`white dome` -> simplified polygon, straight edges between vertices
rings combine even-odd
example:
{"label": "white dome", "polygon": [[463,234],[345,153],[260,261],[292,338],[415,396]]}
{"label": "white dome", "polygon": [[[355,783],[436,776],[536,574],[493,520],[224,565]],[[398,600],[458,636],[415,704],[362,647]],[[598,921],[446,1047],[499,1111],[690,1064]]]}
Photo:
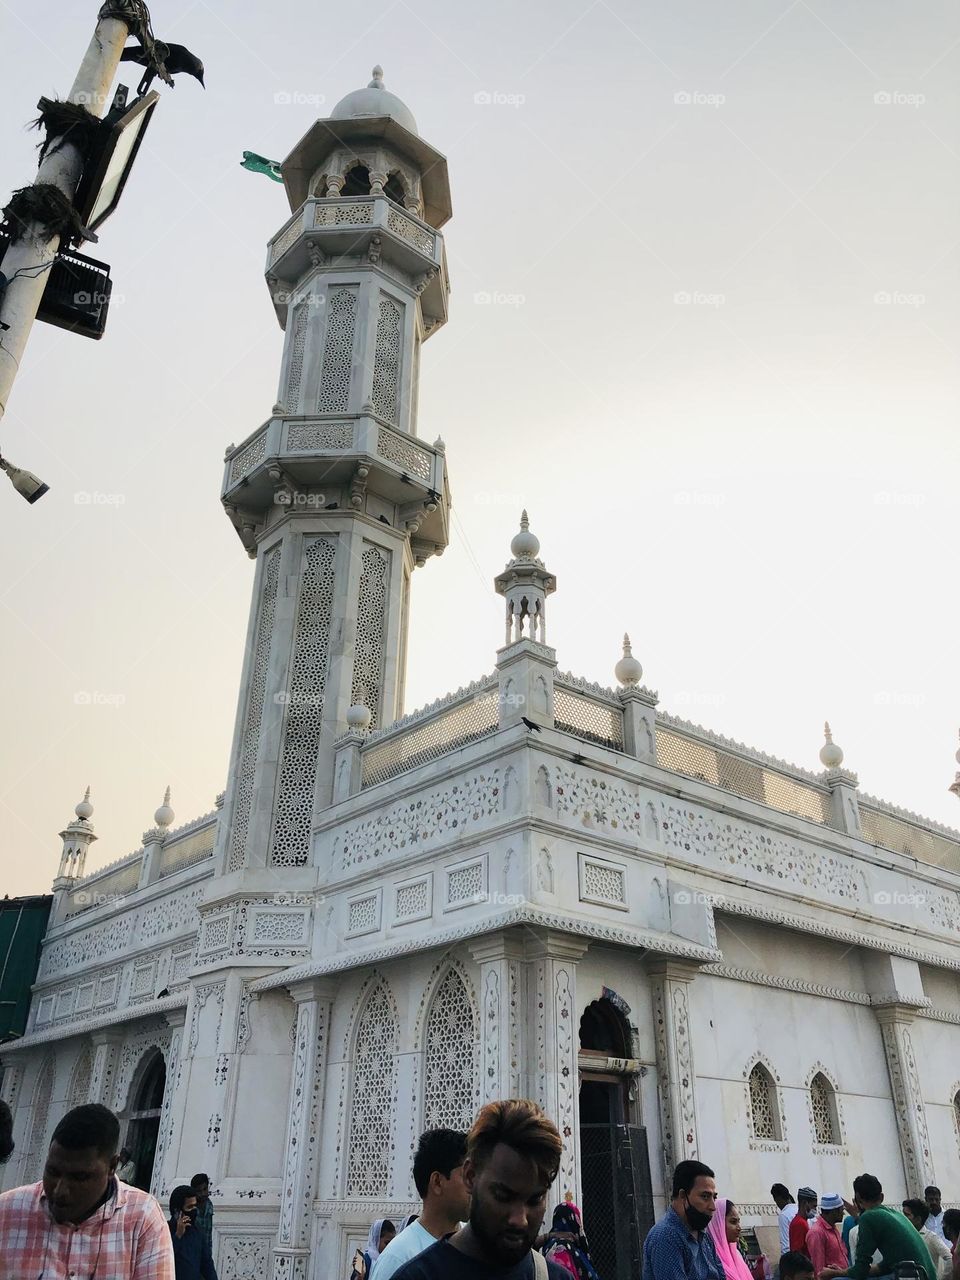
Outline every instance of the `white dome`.
{"label": "white dome", "polygon": [[75,813],[78,818],[82,820],[88,820],[93,814],[93,807],[89,800],[90,790],[89,785],[86,789],[84,799],[75,806]]}
{"label": "white dome", "polygon": [[623,641],[623,655],[618,661],[615,667],[615,676],[620,683],[625,686],[638,685],[643,673],[642,664],[633,656],[629,636],[625,633]]}
{"label": "white dome", "polygon": [[521,515],[520,530],[513,538],[510,545],[511,552],[514,557],[520,559],[535,559],[540,549],[539,539],[530,531],[527,513],[525,509]]}
{"label": "white dome", "polygon": [[351,730],[363,732],[369,727],[372,719],[372,714],[368,708],[360,704],[355,704],[347,709],[346,716],[346,720],[347,724]]}
{"label": "white dome", "polygon": [[839,768],[843,761],[844,754],[841,748],[833,742],[832,734],[828,723],[824,725],[825,743],[818,754],[822,764],[829,769]]}
{"label": "white dome", "polygon": [[165,792],[163,804],[155,811],[154,819],[158,826],[165,829],[170,826],[176,816],[170,805],[171,790],[168,785]]}
{"label": "white dome", "polygon": [[373,69],[373,78],[367,87],[356,90],[348,94],[336,104],[330,115],[330,119],[348,119],[389,116],[411,133],[417,134],[416,121],[410,109],[395,95],[384,89],[383,82],[383,70],[378,66]]}

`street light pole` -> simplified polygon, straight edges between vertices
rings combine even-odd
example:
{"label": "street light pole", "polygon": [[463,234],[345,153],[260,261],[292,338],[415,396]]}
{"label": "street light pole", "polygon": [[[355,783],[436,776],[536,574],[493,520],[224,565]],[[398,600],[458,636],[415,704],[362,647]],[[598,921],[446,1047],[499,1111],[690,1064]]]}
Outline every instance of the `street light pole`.
{"label": "street light pole", "polygon": [[[37,313],[52,263],[60,246],[60,234],[54,234],[40,221],[31,221],[14,229],[15,239],[11,241],[0,267],[9,284],[0,297],[0,419],[4,414],[25,346]],[[110,91],[130,29],[128,23],[118,16],[127,6],[107,3],[101,8],[96,28],[67,100],[85,108],[98,117],[103,116],[110,101]],[[72,143],[68,135],[59,144],[48,147],[39,166],[33,187],[54,186],[72,203],[81,177],[83,157],[80,147]]]}

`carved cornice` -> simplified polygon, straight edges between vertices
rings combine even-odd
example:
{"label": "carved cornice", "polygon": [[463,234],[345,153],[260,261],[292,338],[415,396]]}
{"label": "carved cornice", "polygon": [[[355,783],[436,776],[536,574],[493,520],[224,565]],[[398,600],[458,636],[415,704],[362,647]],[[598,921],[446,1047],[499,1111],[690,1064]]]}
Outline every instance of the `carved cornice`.
{"label": "carved cornice", "polygon": [[101,1016],[61,1024],[48,1030],[32,1034],[13,1042],[5,1042],[2,1046],[2,1056],[32,1048],[38,1045],[89,1034],[94,1030],[122,1023],[138,1023],[146,1019],[174,1009],[187,1007],[188,992],[184,991],[160,999],[112,1011]]}
{"label": "carved cornice", "polygon": [[[771,975],[760,971],[721,964],[705,965],[700,972],[705,976],[713,976],[809,995],[863,1005],[871,1005],[871,997],[867,994],[838,987],[834,987],[798,979]],[[751,1059],[751,1065],[759,1058]]]}
{"label": "carved cornice", "polygon": [[[916,961],[938,968],[960,972],[960,958],[956,959],[898,942],[889,938],[875,937],[853,930],[822,924],[810,917],[798,916],[753,904],[726,899],[714,909],[723,913],[747,917],[782,926],[798,932],[810,934]],[[888,922],[876,921],[871,922],[883,924]]]}
{"label": "carved cornice", "polygon": [[422,1210],[422,1202],[407,1201],[399,1199],[390,1201],[352,1200],[334,1200],[314,1201],[313,1206],[314,1212],[321,1217],[336,1217],[341,1220],[352,1220],[357,1219],[367,1225],[369,1221],[382,1217],[394,1218]]}
{"label": "carved cornice", "polygon": [[620,706],[619,691],[607,686],[603,686],[597,682],[591,682],[570,672],[556,672],[554,682],[562,687],[568,687],[575,691],[600,698],[618,707]]}
{"label": "carved cornice", "polygon": [[270,974],[251,983],[250,992],[260,992],[286,986],[293,981],[359,968],[413,953],[431,950],[512,926],[538,926],[602,942],[616,943],[654,953],[685,958],[702,963],[717,961],[722,957],[718,950],[689,942],[671,935],[640,930],[552,912],[524,903],[505,912],[425,936],[418,936],[350,954],[337,955]]}
{"label": "carved cornice", "polygon": [[[960,1025],[960,1014],[949,1010],[939,1009],[931,1007],[918,1007],[916,1011],[917,1016],[955,1025]],[[952,1097],[960,1090],[960,1086],[953,1091]]]}
{"label": "carved cornice", "polygon": [[667,728],[691,735],[711,744],[736,753],[757,764],[771,767],[778,771],[813,784],[822,790],[826,790],[824,774],[805,769],[797,765],[761,751],[707,729],[703,726],[662,711],[658,711],[657,722]]}

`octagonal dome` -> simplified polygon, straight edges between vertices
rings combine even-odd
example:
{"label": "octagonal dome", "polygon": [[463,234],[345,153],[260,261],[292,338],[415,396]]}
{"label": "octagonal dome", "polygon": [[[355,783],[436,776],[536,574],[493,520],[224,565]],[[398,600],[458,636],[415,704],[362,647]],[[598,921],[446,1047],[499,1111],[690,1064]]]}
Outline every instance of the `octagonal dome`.
{"label": "octagonal dome", "polygon": [[382,68],[378,66],[373,69],[373,78],[366,87],[353,91],[340,100],[333,109],[329,119],[353,119],[389,116],[412,133],[417,135],[417,124],[411,111],[399,98],[384,88]]}

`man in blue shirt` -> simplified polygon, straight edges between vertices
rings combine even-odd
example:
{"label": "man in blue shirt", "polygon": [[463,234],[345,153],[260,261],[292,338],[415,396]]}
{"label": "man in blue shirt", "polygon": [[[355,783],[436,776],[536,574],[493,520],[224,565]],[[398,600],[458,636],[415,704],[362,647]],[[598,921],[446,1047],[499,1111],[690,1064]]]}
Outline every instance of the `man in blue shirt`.
{"label": "man in blue shirt", "polygon": [[699,1161],[681,1161],[674,1171],[671,1205],[666,1214],[646,1235],[643,1252],[643,1280],[725,1280],[724,1273],[713,1243],[706,1229],[716,1209],[717,1191],[713,1170]]}

